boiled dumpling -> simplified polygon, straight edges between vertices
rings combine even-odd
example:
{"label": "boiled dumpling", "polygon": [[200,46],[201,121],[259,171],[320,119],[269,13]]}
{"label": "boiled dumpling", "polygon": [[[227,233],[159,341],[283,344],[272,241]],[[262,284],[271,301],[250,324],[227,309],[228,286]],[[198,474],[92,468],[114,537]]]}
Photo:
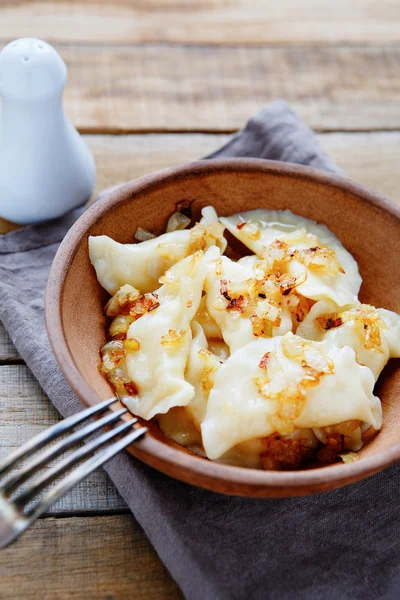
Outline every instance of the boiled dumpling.
{"label": "boiled dumpling", "polygon": [[137,288],[143,293],[154,291],[158,286],[159,277],[175,263],[198,250],[205,250],[216,243],[223,251],[227,245],[223,233],[224,227],[219,223],[213,207],[207,207],[202,210],[204,215],[199,224],[188,230],[177,230],[137,244],[122,244],[106,236],[90,236],[88,241],[90,260],[96,271],[98,281],[110,294],[114,294],[123,284],[129,284]]}
{"label": "boiled dumpling", "polygon": [[216,322],[211,316],[207,308],[207,299],[205,294],[200,301],[199,309],[195,317],[196,320],[202,328],[207,339],[208,338],[213,338],[222,339],[222,334],[220,328]]}
{"label": "boiled dumpling", "polygon": [[268,299],[259,296],[257,285],[252,269],[224,256],[209,264],[209,271],[205,281],[206,299],[206,304],[208,312],[220,328],[224,340],[229,347],[231,353],[259,336],[267,336],[282,335],[292,329],[292,322],[288,308],[280,308],[272,305]]}
{"label": "boiled dumpling", "polygon": [[349,347],[338,348],[329,342],[314,343],[289,333],[282,337],[266,339],[262,338],[248,344],[234,353],[216,373],[214,386],[209,395],[206,416],[201,427],[204,447],[208,457],[213,460],[221,457],[231,448],[244,441],[268,436],[275,432],[286,436],[298,428],[322,427],[350,420],[358,420],[371,424],[378,430],[381,426],[381,407],[379,399],[373,395],[374,378],[369,368],[358,365],[354,351]]}
{"label": "boiled dumpling", "polygon": [[194,387],[195,392],[193,397],[186,408],[186,410],[191,416],[195,425],[199,429],[205,415],[209,393],[213,386],[216,373],[223,363],[222,359],[211,352],[208,348],[208,343],[203,330],[197,321],[192,321],[192,330],[193,338],[187,364],[185,376],[187,381]]}
{"label": "boiled dumpling", "polygon": [[390,358],[400,358],[400,315],[385,309],[376,309],[372,306],[362,304],[342,312],[337,305],[330,301],[320,301],[314,305],[305,319],[298,329],[298,334],[308,339],[317,341],[324,340],[329,340],[337,346],[350,346],[355,350],[358,362],[370,368],[377,380],[382,370]]}
{"label": "boiled dumpling", "polygon": [[230,351],[228,345],[221,339],[211,338],[207,340],[208,342],[208,349],[219,358],[224,361],[230,356]]}
{"label": "boiled dumpling", "polygon": [[171,407],[188,405],[194,394],[194,387],[185,380],[184,374],[192,338],[190,324],[199,307],[208,260],[219,254],[219,250],[214,245],[205,255],[200,251],[184,259],[172,267],[161,279],[163,285],[155,294],[158,298],[159,306],[133,322],[129,328],[125,345],[133,340],[133,351],[127,351],[126,364],[129,377],[136,387],[138,394],[124,399],[126,406],[136,415],[149,419],[158,413],[166,413]]}
{"label": "boiled dumpling", "polygon": [[293,213],[289,210],[279,211],[270,211],[261,209],[236,214],[229,217],[220,217],[221,221],[232,234],[254,252],[264,261],[266,272],[274,268],[274,261],[280,262],[280,269],[297,276],[307,275],[304,281],[296,290],[305,297],[314,300],[331,299],[341,306],[356,303],[361,281],[356,261],[327,227]]}

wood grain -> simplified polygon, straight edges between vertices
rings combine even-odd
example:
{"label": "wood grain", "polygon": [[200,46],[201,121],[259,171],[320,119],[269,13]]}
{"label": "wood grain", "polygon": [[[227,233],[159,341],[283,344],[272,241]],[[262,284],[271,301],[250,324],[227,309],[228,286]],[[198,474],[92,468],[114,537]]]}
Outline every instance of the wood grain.
{"label": "wood grain", "polygon": [[[117,184],[125,182],[153,171],[195,160],[217,149],[229,139],[228,135],[198,134],[149,134],[147,135],[112,136],[84,136],[95,155],[98,174],[96,192]],[[341,133],[320,134],[318,138],[324,148],[352,179],[386,196],[395,202],[400,203],[400,196],[397,173],[400,162],[400,132],[362,133]]]}
{"label": "wood grain", "polygon": [[188,43],[213,42],[217,44],[260,43],[282,44],[304,43],[308,44],[319,43],[327,44],[345,41],[355,43],[399,42],[400,38],[399,19],[399,5],[397,0],[336,0],[333,6],[331,0],[280,0],[271,4],[261,0],[117,0],[111,3],[107,0],[3,0],[0,24],[0,39],[9,40],[11,34],[14,38],[34,35],[52,41],[72,41],[88,43],[98,43],[183,42]]}
{"label": "wood grain", "polygon": [[[0,460],[44,429],[62,418],[45,395],[29,370],[25,365],[2,365],[0,369]],[[125,510],[126,506],[105,472],[100,468],[79,484],[50,508],[49,514],[53,514],[107,511],[118,511]],[[21,466],[27,462],[22,460]]]}
{"label": "wood grain", "polygon": [[89,133],[194,131],[229,132],[242,127],[249,117],[266,103],[279,98],[285,98],[315,130],[377,130],[400,129],[400,47],[386,48],[323,47],[315,49],[305,47],[279,48],[159,46],[119,47],[80,47],[75,45],[58,47],[67,64],[70,73],[65,95],[66,109],[74,124],[83,132]]}
{"label": "wood grain", "polygon": [[[219,134],[143,134],[122,136],[102,135],[89,135],[85,137],[94,154],[97,167],[97,178],[95,194],[116,184],[125,182],[155,170],[194,160],[211,152],[225,143],[230,136]],[[345,132],[319,134],[318,138],[323,147],[346,172],[354,180],[386,196],[396,203],[400,203],[400,196],[397,173],[400,162],[400,132],[345,133]],[[0,361],[17,358],[0,327]],[[0,219],[0,233],[10,231],[10,225]]]}
{"label": "wood grain", "polygon": [[79,518],[41,519],[14,545],[2,551],[0,559],[1,597],[5,599],[19,599],[64,600],[68,598],[91,600],[121,600],[131,598],[138,600],[174,600],[183,598],[176,585],[161,563],[142,530],[130,515]]}
{"label": "wood grain", "polygon": [[350,178],[375,191],[385,196],[396,204],[400,204],[400,191],[397,173],[400,162],[400,132],[364,133],[343,133],[337,132],[318,136],[322,146],[345,171]]}

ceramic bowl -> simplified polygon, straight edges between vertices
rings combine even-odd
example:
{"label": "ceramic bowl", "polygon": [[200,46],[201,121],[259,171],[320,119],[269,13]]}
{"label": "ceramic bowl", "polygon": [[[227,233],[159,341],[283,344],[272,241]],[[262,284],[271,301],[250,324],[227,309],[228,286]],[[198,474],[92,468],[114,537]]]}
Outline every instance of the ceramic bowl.
{"label": "ceramic bowl", "polygon": [[[68,382],[85,407],[112,396],[112,391],[98,370],[99,350],[105,341],[103,306],[109,297],[98,283],[88,257],[88,236],[105,234],[123,243],[133,242],[133,235],[139,225],[145,229],[165,230],[168,218],[182,201],[191,202],[192,217],[198,220],[202,206],[212,204],[221,216],[256,208],[281,209],[288,208],[299,214],[325,224],[334,232],[358,262],[363,281],[360,297],[362,301],[400,312],[400,280],[398,270],[400,251],[400,209],[383,198],[342,177],[301,166],[255,159],[227,159],[199,162],[157,172],[129,183],[112,192],[89,208],[74,225],[63,240],[52,266],[46,294],[46,318],[49,337],[57,360]],[[364,478],[400,459],[400,376],[399,361],[391,361],[381,376],[376,391],[383,403],[383,428],[359,453],[359,459],[349,464],[338,464],[306,470],[276,472],[248,469],[220,464],[199,457],[166,439],[155,424],[150,423],[149,434],[128,449],[133,455],[158,470],[177,479],[218,492],[255,497],[279,497],[310,494],[339,487]]]}

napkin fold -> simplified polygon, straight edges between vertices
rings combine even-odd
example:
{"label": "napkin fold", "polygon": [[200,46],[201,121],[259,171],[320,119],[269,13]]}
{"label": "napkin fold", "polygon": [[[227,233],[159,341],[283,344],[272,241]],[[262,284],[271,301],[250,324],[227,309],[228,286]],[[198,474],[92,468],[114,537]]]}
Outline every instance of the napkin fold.
{"label": "napkin fold", "polygon": [[[269,500],[229,497],[198,489],[171,479],[153,470],[126,453],[121,453],[104,467],[188,600],[272,599],[283,600],[319,598],[341,600],[345,599],[400,598],[400,531],[399,498],[400,467],[396,465],[362,482],[331,492],[303,498]],[[44,289],[51,264],[60,242],[69,228],[85,209],[81,208],[55,221],[27,227],[0,237],[0,317],[16,347],[51,400],[65,418],[83,408],[64,379],[53,356],[44,326],[43,305]],[[206,158],[242,156],[267,158],[298,163],[338,172],[338,168],[322,150],[314,134],[285,102],[279,101],[262,109],[222,148]],[[127,565],[126,569],[134,569],[135,565]]]}

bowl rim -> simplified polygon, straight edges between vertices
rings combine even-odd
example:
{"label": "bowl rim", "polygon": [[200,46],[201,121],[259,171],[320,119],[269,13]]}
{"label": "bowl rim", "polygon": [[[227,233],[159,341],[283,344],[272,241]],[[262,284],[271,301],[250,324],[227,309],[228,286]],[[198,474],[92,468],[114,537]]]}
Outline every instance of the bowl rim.
{"label": "bowl rim", "polygon": [[[400,208],[382,196],[377,194],[341,175],[301,165],[255,158],[225,158],[191,162],[180,166],[159,170],[112,189],[86,210],[68,231],[61,243],[51,267],[45,294],[45,322],[50,343],[59,366],[71,388],[84,406],[90,406],[100,401],[75,364],[64,335],[60,302],[68,269],[87,230],[95,224],[107,210],[116,205],[132,201],[134,195],[166,183],[189,177],[215,172],[239,171],[257,173],[263,172],[275,175],[312,180],[354,195],[363,202],[389,213],[400,222]],[[303,495],[336,488],[364,478],[386,467],[400,459],[400,442],[378,453],[347,464],[336,464],[320,469],[275,472],[244,468],[203,460],[191,455],[150,436],[146,436],[129,448],[130,452],[144,462],[171,476],[212,490],[227,484],[230,489],[227,493],[249,496],[284,496]]]}

